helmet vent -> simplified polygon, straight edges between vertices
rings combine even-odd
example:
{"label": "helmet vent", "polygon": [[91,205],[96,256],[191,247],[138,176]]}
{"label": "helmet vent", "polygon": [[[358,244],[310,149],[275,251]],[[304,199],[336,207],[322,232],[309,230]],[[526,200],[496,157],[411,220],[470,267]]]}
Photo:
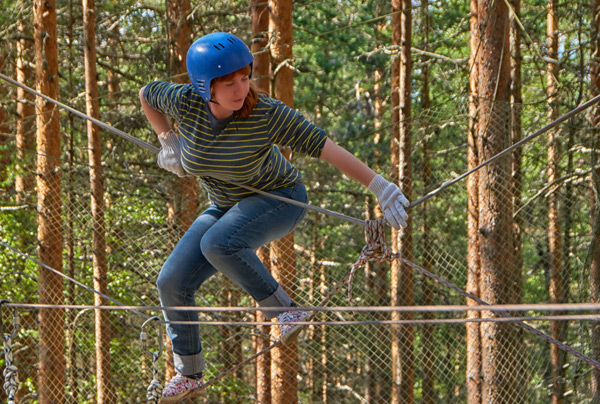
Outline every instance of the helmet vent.
{"label": "helmet vent", "polygon": [[203,92],[206,91],[205,84],[205,80],[197,80],[196,83],[198,87],[199,90]]}
{"label": "helmet vent", "polygon": [[219,43],[213,45],[214,47],[215,48],[220,51],[220,50],[225,49],[225,46],[223,44]]}

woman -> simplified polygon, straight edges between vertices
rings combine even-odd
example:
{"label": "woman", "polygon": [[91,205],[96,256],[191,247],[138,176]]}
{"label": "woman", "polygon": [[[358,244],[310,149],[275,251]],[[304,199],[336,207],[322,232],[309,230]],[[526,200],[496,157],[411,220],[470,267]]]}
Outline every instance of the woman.
{"label": "woman", "polygon": [[[299,171],[284,158],[276,145],[289,146],[294,152],[301,152],[328,162],[375,193],[387,221],[397,229],[406,225],[408,202],[397,186],[382,178],[347,151],[329,139],[323,130],[316,127],[296,111],[258,91],[251,82],[253,57],[247,46],[235,36],[227,33],[213,33],[200,38],[191,46],[187,55],[187,66],[191,84],[185,85],[154,81],[139,91],[142,107],[162,146],[158,158],[159,166],[180,176],[189,174],[198,176],[208,192],[211,206],[198,217],[176,246],[162,268],[156,282],[162,306],[195,306],[194,294],[207,279],[218,271],[222,273],[249,293],[261,307],[276,309],[263,311],[268,319],[276,317],[281,324],[281,336],[284,341],[300,329],[292,324],[303,319],[307,313],[294,310],[294,302],[275,280],[255,254],[256,249],[291,232],[305,215],[303,208],[249,191],[237,184],[246,185],[301,202],[307,202],[307,195]],[[204,360],[198,325],[168,324],[167,329],[172,342],[176,375],[165,387],[161,402],[174,402],[203,385]],[[167,321],[196,321],[197,312],[166,310],[163,315]],[[171,130],[169,117],[176,122],[179,136]]]}

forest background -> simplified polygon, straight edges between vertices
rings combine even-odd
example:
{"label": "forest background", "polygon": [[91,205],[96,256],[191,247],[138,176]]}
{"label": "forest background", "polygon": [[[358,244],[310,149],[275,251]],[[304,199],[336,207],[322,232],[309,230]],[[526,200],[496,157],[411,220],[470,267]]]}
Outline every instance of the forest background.
{"label": "forest background", "polygon": [[[140,108],[137,91],[153,79],[186,82],[185,53],[192,40],[211,32],[228,30],[250,44],[256,57],[254,79],[266,91],[298,109],[334,139],[379,172],[398,183],[412,202],[409,227],[403,232],[388,231],[388,242],[406,261],[371,263],[358,271],[353,283],[354,305],[350,305],[342,282],[365,244],[363,227],[312,211],[292,236],[262,249],[260,255],[301,306],[316,307],[340,285],[327,306],[347,309],[319,313],[297,342],[271,350],[240,368],[231,368],[266,347],[278,330],[263,324],[259,311],[214,308],[254,307],[254,303],[226,279],[215,276],[198,297],[203,335],[211,387],[188,402],[223,403],[599,403],[600,397],[600,326],[592,311],[535,309],[512,311],[544,335],[514,323],[479,320],[504,316],[474,307],[470,310],[399,311],[388,308],[481,304],[466,297],[468,292],[491,304],[598,303],[600,296],[597,145],[597,108],[592,106],[440,192],[435,190],[598,94],[598,5],[596,1],[339,1],[130,1],[0,1],[0,73],[155,146],[159,145]],[[207,206],[207,198],[193,178],[179,179],[157,167],[154,154],[0,79],[0,274],[5,346],[10,346],[21,384],[0,393],[2,401],[14,394],[17,402],[130,403],[153,401],[151,381],[163,383],[173,374],[167,349],[159,358],[159,323],[145,321],[160,314],[154,282],[164,259],[195,216]],[[291,160],[302,169],[311,204],[359,218],[381,218],[371,194],[318,160],[293,155]],[[9,320],[15,312],[20,316],[21,330],[15,330]],[[150,337],[144,344],[138,339],[143,327]],[[52,268],[80,282],[83,286],[56,274]],[[426,270],[446,282],[435,282]],[[357,310],[375,306],[389,310]],[[11,370],[7,357],[0,364]],[[549,322],[548,314],[563,316]]]}

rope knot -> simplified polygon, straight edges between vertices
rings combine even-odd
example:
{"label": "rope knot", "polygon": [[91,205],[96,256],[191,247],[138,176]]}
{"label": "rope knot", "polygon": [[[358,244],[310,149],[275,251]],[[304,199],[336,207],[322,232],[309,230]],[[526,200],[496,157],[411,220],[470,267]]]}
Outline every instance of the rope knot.
{"label": "rope knot", "polygon": [[19,382],[18,377],[18,371],[17,367],[13,365],[12,346],[12,339],[11,335],[5,335],[4,338],[5,370],[4,368],[3,374],[5,382],[4,381],[3,387],[6,392],[8,397],[9,403],[14,403],[15,398],[18,387]]}
{"label": "rope knot", "polygon": [[391,262],[397,258],[399,254],[394,254],[391,248],[386,246],[385,237],[385,220],[365,220],[365,234],[366,244],[363,248],[359,257],[356,263],[354,263],[348,277],[348,299],[351,305],[352,303],[352,285],[354,276],[357,269],[366,265],[369,260],[373,261],[382,262],[382,261]]}

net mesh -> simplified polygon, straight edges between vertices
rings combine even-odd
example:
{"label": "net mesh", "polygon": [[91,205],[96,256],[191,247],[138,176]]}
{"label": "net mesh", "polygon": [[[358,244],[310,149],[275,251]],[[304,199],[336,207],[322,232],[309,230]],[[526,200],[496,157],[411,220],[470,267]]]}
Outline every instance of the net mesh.
{"label": "net mesh", "polygon": [[[571,402],[592,402],[590,382],[591,365],[559,350],[560,373],[552,373],[553,345],[511,323],[464,324],[465,312],[400,313],[352,311],[345,287],[333,296],[327,307],[347,306],[350,310],[319,312],[295,343],[284,349],[277,348],[223,377],[189,402],[207,403],[288,402],[319,403],[443,402],[464,404],[467,400],[473,339],[466,333],[470,326],[481,336],[494,336],[496,340],[482,338],[480,368],[494,356],[498,367],[488,370],[505,395],[498,402],[546,403],[556,385]],[[44,388],[54,394],[64,394],[64,403],[98,403],[98,358],[109,364],[102,379],[105,402],[144,402],[153,374],[153,360],[140,341],[141,325],[151,316],[162,316],[159,310],[104,310],[105,342],[99,347],[96,326],[100,312],[90,308],[33,308],[16,306],[22,324],[11,345],[20,380],[17,402],[34,402]],[[105,138],[103,160],[105,196],[104,203],[108,295],[127,306],[159,307],[155,283],[159,270],[191,218],[203,211],[208,203],[203,192],[189,201],[179,192],[186,183],[155,167],[155,155],[135,150],[122,139]],[[594,130],[581,115],[561,126],[557,134],[564,148],[557,182],[547,184],[546,135],[523,146],[523,185],[521,203],[514,212],[520,227],[522,267],[505,286],[524,303],[549,303],[551,278],[548,209],[550,197],[557,197],[561,222],[561,302],[590,302],[589,246],[592,239],[591,142]],[[345,277],[366,243],[362,227],[310,211],[294,233],[294,248],[260,251],[267,265],[284,267],[283,278],[289,278],[288,289],[300,306],[317,307]],[[461,181],[410,211],[413,222],[413,261],[460,288],[467,289],[467,189]],[[92,229],[94,224],[91,214],[86,146],[66,135],[63,147],[67,157],[58,162],[62,170],[62,224],[52,231],[62,237],[63,259],[62,272],[94,288]],[[414,196],[424,195],[467,169],[465,135],[469,127],[467,114],[449,116],[442,109],[414,115],[414,132],[435,133],[414,143]],[[277,333],[274,326],[247,324],[264,320],[255,310],[200,311],[202,323],[200,327],[207,366],[206,379],[214,378],[268,346]],[[405,292],[414,305],[465,305],[466,297],[413,269],[411,283],[392,288],[392,275],[399,265],[373,262],[356,272],[353,283],[354,306],[389,306],[395,293],[397,301],[405,301]],[[7,186],[0,193],[2,240],[15,249],[36,258],[39,246],[36,233],[36,196],[32,187],[20,193]],[[296,157],[294,162],[303,171],[312,204],[362,218],[377,202],[351,181],[323,183],[310,159]],[[48,270],[6,248],[0,258],[4,298],[15,304],[38,303],[40,272]],[[586,321],[569,320],[550,322],[542,319],[527,322],[588,356],[592,354],[592,329]],[[196,300],[203,307],[254,307],[255,301],[218,273],[204,285]],[[45,379],[62,385],[41,386],[39,357],[59,353],[65,377]],[[92,292],[61,279],[63,304],[93,306]],[[16,168],[3,171],[8,184],[18,175],[33,184],[35,153],[27,150]],[[168,341],[159,339],[158,321],[146,325],[148,351],[155,352]],[[51,313],[59,318],[51,338],[40,343],[39,325]],[[172,374],[167,348],[157,363],[163,386]],[[5,332],[10,331],[9,310],[2,310]],[[431,165],[431,179],[424,180],[423,165]],[[499,265],[513,265],[512,258],[499,256]],[[290,277],[281,261],[295,262]],[[428,162],[423,159],[425,146],[432,151]],[[389,324],[389,320],[410,320],[402,324]],[[296,395],[289,383],[298,383]],[[416,320],[435,320],[429,325]]]}

